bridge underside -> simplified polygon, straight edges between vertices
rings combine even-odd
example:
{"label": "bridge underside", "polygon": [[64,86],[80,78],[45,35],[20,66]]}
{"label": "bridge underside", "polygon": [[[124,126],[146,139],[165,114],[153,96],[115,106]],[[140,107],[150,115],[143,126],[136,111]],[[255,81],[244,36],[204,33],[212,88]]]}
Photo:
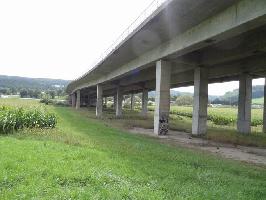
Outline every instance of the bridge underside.
{"label": "bridge underside", "polygon": [[[143,92],[143,109],[145,115],[147,104],[147,91],[156,90],[156,106],[154,118],[154,130],[156,134],[163,134],[167,132],[164,128],[168,122],[170,102],[170,89],[180,87],[194,85],[194,101],[192,134],[206,134],[208,94],[208,84],[236,80],[240,80],[239,97],[238,126],[239,133],[250,133],[251,109],[252,79],[257,78],[266,77],[266,5],[262,0],[252,1],[265,8],[261,9],[263,13],[258,15],[247,13],[241,17],[241,10],[246,11],[254,7],[251,2],[249,8],[246,1],[242,1],[220,13],[216,16],[212,16],[207,27],[207,20],[188,30],[188,31],[165,43],[147,51],[118,68],[114,71],[111,67],[116,61],[110,61],[110,70],[106,66],[104,71],[102,71],[103,77],[95,77],[91,79],[85,77],[74,91],[72,95],[72,102],[79,105],[76,100],[83,101],[81,104],[90,102],[86,99],[96,99],[98,116],[102,116],[102,98],[111,96],[115,97],[117,117],[122,115],[122,95],[138,93]],[[235,12],[232,8],[238,8],[238,20],[232,22],[230,14]],[[220,27],[218,22],[226,24],[228,20],[229,26]],[[147,46],[154,41],[146,40]],[[190,41],[183,41],[188,38]],[[205,28],[205,32],[200,30]],[[247,8],[243,8],[244,4]],[[224,20],[220,19],[224,16]],[[80,93],[80,98],[77,99]]]}

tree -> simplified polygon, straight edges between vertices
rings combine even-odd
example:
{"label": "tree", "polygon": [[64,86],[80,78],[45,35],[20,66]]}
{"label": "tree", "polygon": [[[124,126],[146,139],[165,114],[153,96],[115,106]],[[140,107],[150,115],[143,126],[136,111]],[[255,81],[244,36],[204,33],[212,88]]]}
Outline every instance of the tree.
{"label": "tree", "polygon": [[27,98],[28,96],[28,91],[25,89],[24,89],[20,91],[20,97],[23,98]]}
{"label": "tree", "polygon": [[48,92],[52,99],[54,99],[56,94],[57,93],[53,90],[51,90]]}
{"label": "tree", "polygon": [[4,95],[8,94],[8,89],[6,88],[0,88],[0,94],[4,94]]}
{"label": "tree", "polygon": [[193,97],[188,95],[183,95],[185,96],[181,96],[177,97],[176,102],[176,104],[180,106],[187,105],[192,105],[193,103]]}

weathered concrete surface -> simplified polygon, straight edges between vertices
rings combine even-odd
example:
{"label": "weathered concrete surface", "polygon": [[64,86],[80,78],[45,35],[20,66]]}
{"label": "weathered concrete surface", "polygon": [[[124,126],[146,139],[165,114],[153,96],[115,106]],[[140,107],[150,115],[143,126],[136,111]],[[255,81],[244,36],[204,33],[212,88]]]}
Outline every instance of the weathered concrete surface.
{"label": "weathered concrete surface", "polygon": [[116,110],[117,104],[117,94],[115,94],[113,98],[113,102],[114,110]]}
{"label": "weathered concrete surface", "polygon": [[194,74],[194,100],[193,109],[192,130],[192,134],[195,135],[201,135],[206,133],[207,131],[207,116],[208,96],[208,70],[205,68],[199,67],[195,69]]}
{"label": "weathered concrete surface", "polygon": [[130,108],[131,110],[135,110],[134,109],[135,100],[134,93],[132,93],[130,99],[131,97],[130,101],[131,100],[130,104],[131,102]]}
{"label": "weathered concrete surface", "polygon": [[266,133],[266,79],[265,77],[264,90],[264,99],[263,114],[263,131],[262,129],[263,133]]}
{"label": "weathered concrete surface", "polygon": [[158,135],[165,134],[168,132],[168,122],[169,118],[170,102],[170,88],[171,68],[171,63],[164,61],[161,60],[156,62],[156,87],[155,102],[154,123],[154,133]]}
{"label": "weathered concrete surface", "polygon": [[72,107],[74,108],[76,105],[76,96],[74,92],[72,95],[71,93],[71,99]]}
{"label": "weathered concrete surface", "polygon": [[76,109],[79,109],[80,108],[81,98],[80,90],[77,90],[76,95],[77,95],[76,100]]}
{"label": "weathered concrete surface", "polygon": [[142,96],[142,109],[141,114],[144,116],[146,116],[148,111],[148,90],[147,89],[143,89]]}
{"label": "weathered concrete surface", "polygon": [[247,134],[251,132],[251,111],[252,91],[252,79],[250,75],[246,74],[242,74],[241,76],[240,74],[239,87],[239,91],[238,110],[237,130],[241,133]]}
{"label": "weathered concrete surface", "polygon": [[122,91],[120,86],[117,86],[117,95],[116,100],[117,98],[116,107],[116,116],[118,117],[122,116],[122,108],[123,96]]}
{"label": "weathered concrete surface", "polygon": [[102,93],[103,95],[102,85],[98,84],[97,87],[97,95],[96,110],[96,115],[97,117],[101,117],[102,116],[103,108],[103,98]]}

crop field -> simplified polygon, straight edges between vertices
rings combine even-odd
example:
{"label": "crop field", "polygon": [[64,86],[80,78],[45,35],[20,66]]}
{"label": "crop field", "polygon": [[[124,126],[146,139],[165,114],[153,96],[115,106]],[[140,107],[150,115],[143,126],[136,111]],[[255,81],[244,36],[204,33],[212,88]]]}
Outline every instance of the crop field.
{"label": "crop field", "polygon": [[[212,122],[215,125],[220,125],[225,126],[223,125],[230,126],[236,126],[237,118],[237,113],[238,111],[236,107],[227,107],[217,108],[209,107],[208,110],[208,120]],[[190,118],[192,118],[192,116],[193,108],[188,106],[171,106],[170,113],[170,114],[175,115],[182,116]],[[263,109],[252,109],[252,120],[251,118],[252,123],[251,125],[255,127],[257,126],[261,126],[263,123]],[[154,107],[150,106],[148,110],[153,111]]]}
{"label": "crop field", "polygon": [[15,131],[21,130],[25,128],[54,128],[56,125],[56,118],[55,114],[49,112],[42,106],[37,106],[33,107],[32,104],[24,104],[26,105],[21,104],[21,105],[12,104],[12,101],[17,102],[14,99],[9,102],[7,100],[2,102],[4,104],[0,105],[0,134],[7,134],[12,133]]}
{"label": "crop field", "polygon": [[[266,198],[266,168],[229,160],[205,153],[159,143],[156,139],[144,136],[131,134],[125,130],[116,128],[112,125],[124,121],[128,123],[136,119],[126,112],[126,119],[113,119],[109,113],[108,119],[97,119],[91,116],[93,112],[86,109],[77,110],[66,107],[43,106],[50,112],[56,114],[58,121],[56,127],[52,129],[22,129],[9,134],[0,134],[0,199],[6,200],[13,199],[172,199],[236,199],[261,200]],[[39,106],[38,102],[29,100],[0,100],[0,105],[24,107],[26,109],[33,106]],[[146,118],[138,118],[139,121],[147,122]]]}

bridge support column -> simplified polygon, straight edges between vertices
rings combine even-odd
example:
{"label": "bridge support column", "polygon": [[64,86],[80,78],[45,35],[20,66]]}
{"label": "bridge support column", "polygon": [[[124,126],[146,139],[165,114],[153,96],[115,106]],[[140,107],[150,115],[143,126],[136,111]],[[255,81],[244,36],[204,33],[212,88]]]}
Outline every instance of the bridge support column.
{"label": "bridge support column", "polygon": [[135,102],[133,101],[135,101],[134,94],[133,92],[131,95],[131,108],[130,106],[131,110],[134,110],[134,106]]}
{"label": "bridge support column", "polygon": [[237,128],[238,132],[242,133],[247,134],[251,132],[251,110],[252,90],[252,79],[250,75],[246,74],[242,74],[240,75],[239,86],[239,90],[238,109],[238,115]]}
{"label": "bridge support column", "polygon": [[77,94],[73,93],[71,95],[71,102],[73,109],[76,105],[76,95]]}
{"label": "bridge support column", "polygon": [[145,116],[147,115],[148,107],[148,90],[147,89],[143,89],[142,96],[142,115]]}
{"label": "bridge support column", "polygon": [[170,101],[170,89],[171,69],[171,65],[169,62],[160,60],[156,62],[156,91],[155,102],[154,123],[154,133],[158,135],[163,135],[167,134],[169,126],[168,123],[169,119]]}
{"label": "bridge support column", "polygon": [[122,91],[120,86],[117,87],[116,103],[116,116],[118,117],[122,116],[122,106],[123,96]]}
{"label": "bridge support column", "polygon": [[97,117],[101,117],[102,116],[103,102],[103,98],[102,96],[103,92],[102,87],[99,83],[97,86],[97,95],[96,110],[96,115]]}
{"label": "bridge support column", "polygon": [[114,110],[116,110],[117,100],[117,95],[114,95],[113,100],[113,104]]}
{"label": "bridge support column", "polygon": [[266,79],[265,77],[264,90],[264,98],[263,113],[263,131],[262,129],[263,133],[266,133]]}
{"label": "bridge support column", "polygon": [[90,107],[90,94],[88,93],[87,103],[87,107]]}
{"label": "bridge support column", "polygon": [[81,97],[80,92],[80,90],[77,90],[76,94],[77,92],[76,103],[76,109],[79,109],[80,107],[81,99],[80,95]]}
{"label": "bridge support column", "polygon": [[204,68],[200,67],[199,67],[195,69],[194,74],[194,99],[193,108],[192,129],[192,134],[195,135],[201,135],[206,134],[207,130],[207,116],[208,96],[208,70]]}

